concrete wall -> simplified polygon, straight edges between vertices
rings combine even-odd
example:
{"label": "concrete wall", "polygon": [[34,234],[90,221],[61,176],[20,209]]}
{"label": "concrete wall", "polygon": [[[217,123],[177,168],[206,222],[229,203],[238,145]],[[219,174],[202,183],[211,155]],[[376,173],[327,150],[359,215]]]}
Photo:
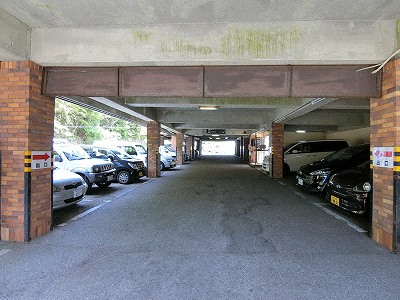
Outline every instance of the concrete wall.
{"label": "concrete wall", "polygon": [[370,142],[370,128],[368,127],[369,128],[365,128],[348,131],[341,132],[329,133],[326,136],[327,139],[343,139],[347,140],[350,144],[351,145],[355,145],[359,144],[368,143]]}

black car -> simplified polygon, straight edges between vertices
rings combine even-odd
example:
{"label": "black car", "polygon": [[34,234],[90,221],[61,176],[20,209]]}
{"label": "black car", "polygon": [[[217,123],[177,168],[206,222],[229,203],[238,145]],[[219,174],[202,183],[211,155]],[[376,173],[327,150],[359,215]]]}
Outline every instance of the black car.
{"label": "black car", "polygon": [[353,168],[370,159],[370,144],[361,144],[363,145],[352,146],[335,152],[321,160],[303,166],[298,170],[296,178],[297,182],[297,185],[311,192],[323,192],[331,176],[334,174],[347,169]]}
{"label": "black car", "polygon": [[371,171],[370,167],[371,161],[368,160],[355,168],[343,171],[333,175],[329,181],[326,188],[326,199],[334,205],[351,212],[358,214],[366,214],[370,211],[371,203]]}
{"label": "black car", "polygon": [[117,174],[116,181],[122,184],[127,184],[139,179],[147,174],[146,169],[143,161],[138,159],[134,158],[119,148],[107,148],[95,146],[91,146],[87,147],[82,147],[87,151],[91,157],[95,158],[110,159],[113,163]]}

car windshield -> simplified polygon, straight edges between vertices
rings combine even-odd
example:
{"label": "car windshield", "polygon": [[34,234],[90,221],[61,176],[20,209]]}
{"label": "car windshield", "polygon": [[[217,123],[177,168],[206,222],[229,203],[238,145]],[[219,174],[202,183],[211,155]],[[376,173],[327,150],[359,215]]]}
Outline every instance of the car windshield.
{"label": "car windshield", "polygon": [[366,150],[362,147],[348,147],[341,150],[335,152],[320,161],[328,162],[328,163],[340,161],[345,161],[357,156]]}
{"label": "car windshield", "polygon": [[368,160],[367,161],[363,163],[358,166],[357,165],[357,169],[361,171],[368,172],[370,169],[371,162],[372,161]]}
{"label": "car windshield", "polygon": [[136,145],[137,151],[141,154],[147,154],[147,152],[145,148],[141,145]]}
{"label": "car windshield", "polygon": [[130,155],[126,152],[121,149],[117,148],[113,148],[115,149],[111,149],[114,153],[119,159],[130,159],[133,157]]}
{"label": "car windshield", "polygon": [[296,144],[298,143],[292,143],[284,147],[283,152],[285,152],[289,149]]}
{"label": "car windshield", "polygon": [[87,159],[91,158],[88,153],[79,146],[75,145],[64,145],[60,147],[62,151],[65,155],[68,160],[76,160]]}

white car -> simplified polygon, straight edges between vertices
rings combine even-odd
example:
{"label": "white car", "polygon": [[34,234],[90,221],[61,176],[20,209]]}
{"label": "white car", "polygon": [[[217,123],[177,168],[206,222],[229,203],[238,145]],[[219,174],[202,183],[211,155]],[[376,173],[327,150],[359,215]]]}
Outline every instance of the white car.
{"label": "white car", "polygon": [[88,188],[88,186],[82,177],[73,172],[62,170],[58,168],[54,168],[53,173],[53,209],[58,209],[73,205],[79,202],[84,198]]}

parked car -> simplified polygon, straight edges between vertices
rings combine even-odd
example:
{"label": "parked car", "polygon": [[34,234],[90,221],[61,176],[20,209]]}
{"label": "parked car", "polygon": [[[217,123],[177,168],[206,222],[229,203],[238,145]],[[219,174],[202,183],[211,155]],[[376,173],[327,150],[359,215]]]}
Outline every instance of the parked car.
{"label": "parked car", "polygon": [[73,205],[79,202],[84,198],[88,188],[88,186],[82,177],[73,172],[68,171],[59,169],[60,168],[55,167],[53,171],[53,209],[58,209]]}
{"label": "parked car", "polygon": [[54,161],[54,165],[61,169],[71,171],[81,176],[85,181],[88,186],[89,192],[93,184],[95,184],[100,187],[108,187],[116,178],[116,171],[112,163],[104,160],[91,158],[87,152],[78,145],[59,143],[53,143]]}
{"label": "parked car", "polygon": [[368,144],[359,145],[350,147],[335,152],[319,161],[308,164],[302,167],[298,170],[296,178],[297,182],[297,185],[311,192],[323,192],[331,176],[336,173],[344,170],[352,168],[370,159],[370,145]]}
{"label": "parked car", "polygon": [[[284,163],[283,170],[285,175],[286,173],[298,171],[301,166],[317,161],[327,156],[332,153],[341,149],[347,148],[349,145],[347,141],[343,140],[316,140],[314,141],[301,141],[287,145],[283,150],[284,154]],[[263,158],[262,169],[265,172],[269,172],[270,168],[270,154],[268,154]]]}
{"label": "parked car", "polygon": [[[142,160],[144,162],[146,169],[147,167],[147,151],[145,147],[141,144],[138,142],[118,142],[114,145],[119,148],[120,148],[127,153],[135,158]],[[100,146],[102,145],[97,145]]]}
{"label": "parked car", "polygon": [[164,146],[160,146],[159,148],[160,158],[160,169],[163,170],[174,168],[176,165],[176,152],[171,151]]}
{"label": "parked car", "polygon": [[372,182],[370,165],[372,161],[368,160],[356,167],[332,175],[326,187],[326,198],[330,203],[343,209],[358,214],[365,214],[369,213],[371,205],[371,196]]}
{"label": "parked car", "polygon": [[134,158],[120,148],[116,147],[112,148],[93,146],[85,146],[84,148],[92,158],[110,159],[113,164],[116,171],[116,182],[123,184],[127,184],[136,181],[142,177],[146,175],[147,171],[142,160]]}

